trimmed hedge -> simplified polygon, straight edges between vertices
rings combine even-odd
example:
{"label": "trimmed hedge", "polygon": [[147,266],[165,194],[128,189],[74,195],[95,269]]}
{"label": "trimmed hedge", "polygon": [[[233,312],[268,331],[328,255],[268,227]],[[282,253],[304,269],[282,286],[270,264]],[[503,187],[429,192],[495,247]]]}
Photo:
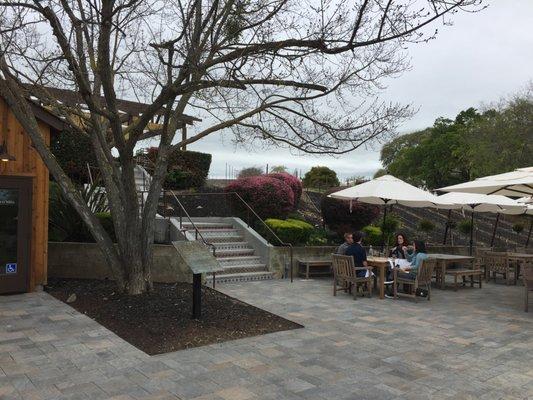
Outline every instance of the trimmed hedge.
{"label": "trimmed hedge", "polygon": [[344,233],[359,230],[373,222],[378,216],[380,212],[380,207],[373,205],[357,202],[352,202],[352,209],[350,213],[350,204],[349,200],[342,200],[328,197],[327,195],[340,189],[334,188],[326,193],[321,202],[321,212],[325,223],[330,230],[335,231],[341,238]]}
{"label": "trimmed hedge", "polygon": [[306,244],[309,240],[314,230],[313,226],[303,221],[291,219],[283,220],[269,218],[265,222],[283,242],[295,245],[302,244]]}
{"label": "trimmed hedge", "polygon": [[266,176],[256,176],[252,177],[238,179],[226,186],[226,192],[236,192],[254,209],[261,218],[285,218],[294,208],[294,195],[291,187],[281,180]]}
{"label": "trimmed hedge", "polygon": [[293,192],[294,196],[294,209],[296,209],[299,203],[302,194],[303,186],[301,180],[296,177],[288,173],[284,172],[278,173],[273,173],[266,175],[268,176],[277,179],[281,180],[290,186]]}
{"label": "trimmed hedge", "polygon": [[[169,154],[169,160],[167,170],[167,175],[163,185],[165,189],[180,190],[192,188],[199,188],[204,185],[208,175],[212,159],[211,154],[191,151],[186,151],[176,150]],[[157,158],[158,147],[151,147],[143,151],[147,158],[154,164]],[[148,172],[153,173],[153,171]]]}

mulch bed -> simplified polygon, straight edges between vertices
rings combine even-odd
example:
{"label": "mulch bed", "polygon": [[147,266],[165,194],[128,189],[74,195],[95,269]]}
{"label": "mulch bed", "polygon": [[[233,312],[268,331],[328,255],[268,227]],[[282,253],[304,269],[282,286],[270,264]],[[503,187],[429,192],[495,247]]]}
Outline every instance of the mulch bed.
{"label": "mulch bed", "polygon": [[192,285],[187,283],[169,284],[155,284],[153,292],[135,296],[119,294],[113,282],[108,281],[67,279],[55,280],[51,279],[45,290],[51,295],[64,302],[74,293],[76,300],[68,304],[78,311],[87,315],[131,344],[150,355],[158,354],[274,332],[299,328],[303,326],[290,321],[206,287],[202,287],[202,320],[191,320],[192,300]]}

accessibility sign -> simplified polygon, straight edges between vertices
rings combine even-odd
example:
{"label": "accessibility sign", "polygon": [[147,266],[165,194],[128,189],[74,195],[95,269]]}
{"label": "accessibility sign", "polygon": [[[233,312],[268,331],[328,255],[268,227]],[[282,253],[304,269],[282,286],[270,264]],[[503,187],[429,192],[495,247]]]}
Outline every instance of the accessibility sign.
{"label": "accessibility sign", "polygon": [[6,274],[16,274],[17,272],[17,263],[8,263],[5,268]]}

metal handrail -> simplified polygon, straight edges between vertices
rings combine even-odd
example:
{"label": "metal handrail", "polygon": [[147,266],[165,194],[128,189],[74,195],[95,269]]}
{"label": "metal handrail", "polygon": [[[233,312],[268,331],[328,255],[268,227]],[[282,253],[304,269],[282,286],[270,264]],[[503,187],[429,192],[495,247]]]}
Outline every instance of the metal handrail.
{"label": "metal handrail", "polygon": [[[290,262],[289,266],[289,270],[291,283],[293,282],[293,249],[292,244],[283,242],[275,233],[253,209],[237,192],[230,192],[232,193],[237,196],[237,197],[256,217],[268,230],[278,241],[282,247],[288,247],[289,249]],[[249,220],[248,223],[249,226]]]}
{"label": "metal handrail", "polygon": [[[283,247],[289,247],[289,252],[290,262],[289,271],[291,283],[293,282],[293,248],[292,244],[283,242],[275,233],[264,221],[246,201],[236,192],[226,192],[224,193],[183,193],[179,195],[186,196],[213,195],[218,195],[233,194],[247,207],[248,211],[251,211],[255,216],[280,244],[282,248]],[[248,219],[247,223],[249,228],[251,226]]]}
{"label": "metal handrail", "polygon": [[[184,213],[194,229],[195,233],[195,239],[198,240],[198,235],[204,244],[205,245],[212,248],[213,256],[216,256],[216,246],[205,239],[196,225],[183,205],[172,191],[164,191],[164,193],[170,193],[174,198],[178,204],[181,209]],[[184,229],[183,228],[182,213],[180,212],[179,220],[180,224],[180,230]],[[215,283],[216,273],[213,272],[213,288],[215,288]]]}

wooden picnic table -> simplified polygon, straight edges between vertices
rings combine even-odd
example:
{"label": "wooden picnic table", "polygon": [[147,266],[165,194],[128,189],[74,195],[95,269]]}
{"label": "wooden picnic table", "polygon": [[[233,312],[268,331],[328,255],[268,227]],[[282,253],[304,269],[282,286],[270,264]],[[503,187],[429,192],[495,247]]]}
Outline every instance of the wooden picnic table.
{"label": "wooden picnic table", "polygon": [[379,270],[378,277],[379,275],[379,293],[380,299],[384,299],[385,289],[385,272],[388,266],[389,258],[385,257],[371,256],[367,256],[367,264],[375,269]]}
{"label": "wooden picnic table", "polygon": [[[305,273],[305,278],[308,279],[311,273],[315,275],[331,275],[332,260],[324,259],[297,259],[298,263],[299,275],[301,275],[302,271],[300,267],[303,266]],[[311,268],[318,268],[322,269],[319,272],[315,271],[311,271]]]}
{"label": "wooden picnic table", "polygon": [[428,258],[436,260],[438,269],[437,274],[440,274],[440,286],[443,290],[445,287],[446,270],[449,264],[455,262],[467,261],[471,263],[473,268],[473,264],[476,258],[472,256],[460,255],[449,254],[437,253],[428,253]]}

